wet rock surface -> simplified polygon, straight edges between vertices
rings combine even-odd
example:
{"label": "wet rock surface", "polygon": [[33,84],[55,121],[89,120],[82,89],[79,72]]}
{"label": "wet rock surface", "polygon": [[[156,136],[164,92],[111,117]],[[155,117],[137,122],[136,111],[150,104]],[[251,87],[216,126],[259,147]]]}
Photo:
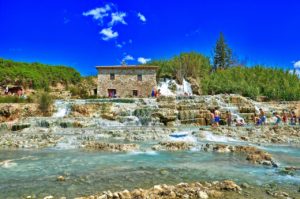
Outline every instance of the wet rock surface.
{"label": "wet rock surface", "polygon": [[117,152],[123,152],[134,151],[138,149],[139,149],[139,145],[135,144],[123,144],[113,143],[109,143],[99,142],[91,141],[89,142],[84,142],[83,145],[84,148],[89,149],[100,151]]}
{"label": "wet rock surface", "polygon": [[243,190],[235,182],[227,180],[220,182],[214,182],[213,184],[196,182],[197,183],[180,183],[176,185],[168,185],[164,184],[160,185],[156,185],[149,189],[143,189],[139,188],[131,191],[126,190],[118,192],[106,191],[101,194],[97,195],[93,195],[85,197],[78,197],[75,199],[90,199],[94,198],[109,199],[181,199],[185,198],[196,199],[219,198],[223,198],[228,192],[232,192],[237,196],[241,195],[238,192]]}
{"label": "wet rock surface", "polygon": [[152,149],[158,151],[166,151],[164,150],[171,151],[188,150],[189,150],[196,145],[192,144],[194,143],[184,142],[176,142],[168,141],[170,142],[165,141],[163,142],[159,142],[158,145],[156,145],[152,146]]}
{"label": "wet rock surface", "polygon": [[62,138],[62,136],[55,135],[45,130],[41,129],[40,128],[39,133],[32,134],[30,133],[8,133],[0,135],[0,148],[6,148],[10,149],[19,148],[28,148],[26,149],[35,148],[39,148],[52,147],[56,145]]}
{"label": "wet rock surface", "polygon": [[[261,126],[259,127],[226,127],[212,128],[211,131],[214,135],[221,135],[230,138],[238,140],[245,141],[253,143],[266,144],[300,144],[300,126],[280,126],[277,128],[270,126]],[[200,138],[204,137],[203,136],[203,131],[201,130],[195,133],[194,135]]]}
{"label": "wet rock surface", "polygon": [[278,167],[278,166],[275,162],[270,154],[256,147],[252,146],[244,146],[238,145],[238,146],[222,144],[207,144],[203,146],[203,150],[206,151],[212,151],[222,153],[241,153],[246,155],[246,160],[254,164],[260,164],[268,166]]}

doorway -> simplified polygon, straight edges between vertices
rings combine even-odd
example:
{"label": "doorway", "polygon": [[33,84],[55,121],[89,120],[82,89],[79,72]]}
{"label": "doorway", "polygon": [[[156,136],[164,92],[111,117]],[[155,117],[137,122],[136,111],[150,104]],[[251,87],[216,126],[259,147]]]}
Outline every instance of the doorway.
{"label": "doorway", "polygon": [[116,97],[116,89],[108,89],[108,97],[112,98]]}

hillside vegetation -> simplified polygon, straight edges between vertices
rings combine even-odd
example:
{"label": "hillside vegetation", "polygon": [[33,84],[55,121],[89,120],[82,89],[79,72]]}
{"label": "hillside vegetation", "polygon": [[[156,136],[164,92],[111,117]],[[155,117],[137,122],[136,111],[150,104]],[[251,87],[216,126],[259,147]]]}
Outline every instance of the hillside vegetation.
{"label": "hillside vegetation", "polygon": [[243,66],[233,66],[223,69],[214,69],[214,66],[210,64],[209,58],[203,55],[193,52],[189,53],[184,53],[167,60],[154,60],[148,65],[156,65],[160,67],[157,74],[157,79],[167,77],[177,79],[178,82],[182,81],[182,77],[188,79],[191,77],[197,80],[201,86],[202,90],[202,94],[212,94],[231,93],[240,94],[254,99],[259,96],[265,96],[273,100],[300,100],[300,80],[298,76],[290,73],[281,69],[278,69],[260,66],[247,67]]}
{"label": "hillside vegetation", "polygon": [[270,67],[258,66],[247,67],[242,64],[232,56],[232,50],[226,42],[224,35],[220,32],[220,36],[215,45],[213,59],[211,62],[210,58],[196,52],[184,53],[167,60],[154,60],[148,65],[155,65],[160,66],[157,75],[157,79],[167,77],[176,79],[180,84],[183,78],[190,80],[191,78],[196,81],[197,85],[201,87],[201,94],[218,94],[225,93],[240,94],[254,99],[259,96],[265,96],[271,100],[286,100],[290,101],[295,100],[300,100],[300,80],[297,75],[286,70]]}
{"label": "hillside vegetation", "polygon": [[21,86],[25,88],[39,89],[41,88],[46,89],[50,87],[48,86],[54,85],[54,87],[57,83],[61,83],[65,85],[71,84],[75,84],[79,82],[81,78],[80,73],[74,69],[70,67],[60,66],[52,66],[44,64],[38,63],[31,63],[17,62],[9,60],[1,59],[0,57],[0,82],[1,86],[9,85],[9,84]]}

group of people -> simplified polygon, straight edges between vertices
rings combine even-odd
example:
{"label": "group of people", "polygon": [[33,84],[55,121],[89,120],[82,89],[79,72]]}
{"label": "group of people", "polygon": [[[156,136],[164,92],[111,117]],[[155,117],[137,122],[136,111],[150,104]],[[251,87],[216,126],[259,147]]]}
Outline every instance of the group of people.
{"label": "group of people", "polygon": [[[277,113],[279,112],[274,112],[273,115],[275,119],[274,126],[277,126],[282,123],[286,125],[288,124],[293,125],[297,125],[297,122],[300,126],[300,115],[299,117],[297,116],[295,111],[288,112],[284,111],[283,110],[281,114]],[[262,126],[267,124],[267,117],[265,112],[260,107],[258,115],[256,112],[252,117],[253,123],[258,126]],[[235,125],[236,126],[242,126],[246,125],[245,121],[241,118],[237,118],[233,119],[232,114],[230,111],[226,111],[226,124],[229,126]],[[221,118],[220,116],[221,114],[217,107],[214,109],[210,110],[210,123],[212,127],[218,127],[220,124]]]}
{"label": "group of people", "polygon": [[274,112],[273,114],[276,119],[275,125],[278,126],[282,121],[283,123],[284,124],[297,125],[297,123],[300,124],[300,115],[298,118],[297,116],[295,112],[296,111],[292,111],[288,113],[289,112],[283,111],[282,112],[280,115],[278,112]]}
{"label": "group of people", "polygon": [[155,97],[155,98],[159,97],[161,93],[160,94],[160,89],[156,89],[155,86],[152,90],[151,95],[151,97]]}
{"label": "group of people", "polygon": [[[287,112],[284,109],[281,113],[281,114],[277,112],[273,112],[273,115],[276,119],[274,125],[277,126],[282,122],[282,123],[286,125],[288,124],[292,125],[296,125],[298,122],[300,125],[300,117],[297,117],[296,113],[295,111]],[[261,109],[259,109],[259,115],[254,114],[253,119],[255,124],[258,125],[265,125],[266,123],[266,116],[263,110]]]}
{"label": "group of people", "polygon": [[[211,110],[210,111],[210,123],[212,127],[218,127],[220,126],[221,118],[221,113],[218,108],[216,108]],[[240,118],[241,119],[232,119],[232,115],[230,111],[226,111],[226,123],[228,126],[232,126],[234,122],[235,126],[244,126],[245,124],[244,120]]]}

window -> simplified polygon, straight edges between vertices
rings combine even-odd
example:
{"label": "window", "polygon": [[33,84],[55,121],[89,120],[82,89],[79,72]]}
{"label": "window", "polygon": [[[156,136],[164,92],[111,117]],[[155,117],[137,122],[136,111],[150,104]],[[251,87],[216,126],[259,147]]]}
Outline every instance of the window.
{"label": "window", "polygon": [[142,74],[138,74],[137,79],[138,77],[138,81],[142,81]]}
{"label": "window", "polygon": [[115,74],[111,73],[110,76],[110,80],[114,80],[115,78]]}
{"label": "window", "polygon": [[133,90],[133,96],[138,96],[138,90]]}

